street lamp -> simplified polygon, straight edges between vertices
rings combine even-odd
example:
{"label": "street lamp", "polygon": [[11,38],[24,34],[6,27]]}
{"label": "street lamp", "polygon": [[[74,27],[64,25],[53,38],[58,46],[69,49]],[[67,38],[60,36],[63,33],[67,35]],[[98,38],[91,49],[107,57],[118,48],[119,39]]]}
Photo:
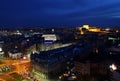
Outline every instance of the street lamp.
{"label": "street lamp", "polygon": [[109,66],[112,71],[113,71],[117,70],[117,66],[114,64],[113,64]]}

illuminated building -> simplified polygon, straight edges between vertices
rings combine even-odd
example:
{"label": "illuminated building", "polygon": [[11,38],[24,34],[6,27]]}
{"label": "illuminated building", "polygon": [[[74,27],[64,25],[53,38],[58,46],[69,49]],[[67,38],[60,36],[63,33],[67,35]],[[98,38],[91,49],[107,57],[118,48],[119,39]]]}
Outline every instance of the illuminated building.
{"label": "illuminated building", "polygon": [[17,59],[21,58],[22,54],[22,53],[17,50],[12,50],[10,51],[9,52],[9,57],[13,59]]}
{"label": "illuminated building", "polygon": [[3,58],[4,56],[4,51],[3,53],[2,48],[0,48],[0,58]]}
{"label": "illuminated building", "polygon": [[16,31],[12,34],[18,35],[22,35],[22,33],[18,30]]}
{"label": "illuminated building", "polygon": [[90,30],[88,31],[93,32],[100,32],[101,31],[100,28],[92,27],[88,29]]}
{"label": "illuminated building", "polygon": [[52,40],[50,41],[55,41],[59,39],[59,37],[57,35],[53,34],[44,34],[41,36],[44,37],[45,42],[46,41],[50,40],[48,41]]}
{"label": "illuminated building", "polygon": [[[82,27],[78,27],[78,29],[80,32],[80,34],[85,34],[87,32],[85,31],[92,32],[101,32],[101,29],[96,27],[91,27],[88,25],[83,25]],[[84,29],[86,30],[83,30]]]}
{"label": "illuminated building", "polygon": [[41,76],[41,77],[46,78],[50,78],[51,76],[53,77],[58,75],[66,69],[66,63],[69,58],[70,60],[70,58],[75,56],[76,55],[71,52],[73,52],[72,48],[73,50],[73,45],[65,47],[64,47],[52,50],[47,51],[43,51],[39,53],[35,53],[31,54],[31,62],[33,66],[34,72],[36,72],[42,75]]}
{"label": "illuminated building", "polygon": [[56,55],[56,56],[51,54],[50,56],[49,54],[47,55],[48,52],[44,52],[46,51],[42,52],[39,54],[31,54],[31,60],[33,67],[34,71],[42,75],[40,76],[43,78],[49,78],[50,76],[54,76],[61,72],[64,68],[65,69],[66,68],[61,66],[64,66],[64,62],[60,61],[59,59],[63,60],[65,58],[61,55],[60,57],[60,55]]}
{"label": "illuminated building", "polygon": [[83,25],[83,28],[86,28],[88,31],[90,27],[88,26],[90,25]]}
{"label": "illuminated building", "polygon": [[82,27],[79,27],[78,29],[80,32],[80,34],[84,34],[83,30],[82,32]]}

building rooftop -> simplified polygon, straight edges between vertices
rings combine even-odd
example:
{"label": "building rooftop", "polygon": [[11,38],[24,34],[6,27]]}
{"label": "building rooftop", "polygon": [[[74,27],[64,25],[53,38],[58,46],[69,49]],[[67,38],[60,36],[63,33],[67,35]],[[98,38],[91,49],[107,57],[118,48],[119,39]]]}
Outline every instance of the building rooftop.
{"label": "building rooftop", "polygon": [[[70,46],[64,47],[52,50],[47,51],[43,51],[38,53],[31,54],[31,60],[33,60],[40,63],[44,63],[51,64],[55,63],[59,61],[65,60],[65,58],[68,58],[74,55],[74,53],[73,55],[71,48],[72,50],[74,46],[72,45]],[[69,52],[68,53],[68,51],[69,51]]]}
{"label": "building rooftop", "polygon": [[20,51],[13,49],[15,50],[10,50],[11,55],[12,54],[16,54],[20,53]]}

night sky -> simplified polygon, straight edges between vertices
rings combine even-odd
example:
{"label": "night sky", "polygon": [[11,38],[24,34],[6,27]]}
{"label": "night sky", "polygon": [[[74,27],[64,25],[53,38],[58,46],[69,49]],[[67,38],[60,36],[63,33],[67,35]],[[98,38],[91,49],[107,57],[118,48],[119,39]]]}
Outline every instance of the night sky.
{"label": "night sky", "polygon": [[105,27],[120,27],[120,0],[0,0],[0,27],[62,27],[62,26],[66,27],[70,27],[81,26],[84,24],[88,24],[92,26]]}

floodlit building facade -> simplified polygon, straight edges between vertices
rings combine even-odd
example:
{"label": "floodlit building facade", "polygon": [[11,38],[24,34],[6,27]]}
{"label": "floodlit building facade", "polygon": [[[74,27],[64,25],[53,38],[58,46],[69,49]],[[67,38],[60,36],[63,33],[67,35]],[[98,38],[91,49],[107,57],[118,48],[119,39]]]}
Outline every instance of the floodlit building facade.
{"label": "floodlit building facade", "polygon": [[21,58],[22,54],[22,53],[17,50],[12,50],[10,51],[9,52],[9,57],[13,59],[17,59]]}

